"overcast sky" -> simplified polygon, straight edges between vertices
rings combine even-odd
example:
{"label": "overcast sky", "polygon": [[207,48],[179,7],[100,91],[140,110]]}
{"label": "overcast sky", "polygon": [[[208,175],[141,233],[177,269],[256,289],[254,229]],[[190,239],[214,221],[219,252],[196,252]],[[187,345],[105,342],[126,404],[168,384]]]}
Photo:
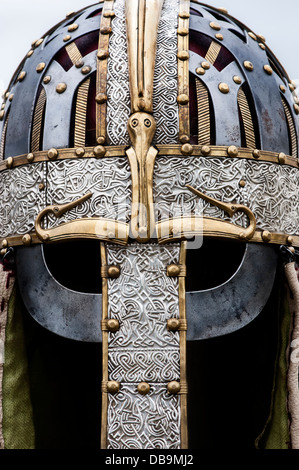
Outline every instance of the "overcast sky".
{"label": "overcast sky", "polygon": [[[0,17],[1,21],[0,34],[0,96],[7,87],[11,77],[18,65],[30,48],[32,42],[40,37],[55,24],[64,19],[68,12],[77,10],[98,2],[85,0],[0,0]],[[291,79],[299,80],[299,62],[298,58],[299,44],[299,29],[298,25],[299,15],[299,0],[290,0],[286,1],[276,0],[213,0],[209,5],[226,8],[230,14],[241,21],[256,33],[266,37],[267,43],[287,71]]]}

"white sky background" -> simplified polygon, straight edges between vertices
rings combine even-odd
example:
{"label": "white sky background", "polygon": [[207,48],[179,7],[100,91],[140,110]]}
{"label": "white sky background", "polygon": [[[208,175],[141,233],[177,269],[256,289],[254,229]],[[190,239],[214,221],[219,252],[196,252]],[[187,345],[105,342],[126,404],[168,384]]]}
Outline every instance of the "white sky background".
{"label": "white sky background", "polygon": [[[31,43],[42,36],[53,26],[65,18],[66,14],[71,11],[76,11],[86,6],[96,3],[96,1],[80,0],[0,0],[0,97],[8,85],[11,77],[18,65],[31,47]],[[266,37],[267,44],[280,61],[292,80],[299,80],[299,29],[298,25],[299,15],[299,0],[289,0],[284,2],[280,0],[214,0],[206,2],[211,6],[226,8],[230,14],[242,22],[257,34],[261,34]]]}

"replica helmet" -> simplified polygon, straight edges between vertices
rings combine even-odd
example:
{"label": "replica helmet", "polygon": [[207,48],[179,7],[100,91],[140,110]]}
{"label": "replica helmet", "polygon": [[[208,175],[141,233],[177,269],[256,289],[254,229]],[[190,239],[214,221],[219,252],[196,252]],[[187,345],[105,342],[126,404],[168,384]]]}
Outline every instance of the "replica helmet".
{"label": "replica helmet", "polygon": [[[223,440],[224,424],[215,425],[217,395],[223,393],[223,401],[236,404],[231,426],[246,428],[244,441],[261,432],[268,412],[265,408],[251,426],[246,418],[239,422],[237,390],[246,389],[246,380],[261,381],[264,391],[247,411],[254,414],[271,396],[277,319],[270,318],[277,305],[277,270],[280,247],[292,258],[299,243],[298,117],[299,106],[294,83],[261,37],[221,9],[188,0],[105,0],[72,14],[34,43],[12,79],[4,98],[0,116],[0,242],[4,263],[15,250],[17,282],[24,309],[36,320],[33,331],[50,330],[49,353],[57,341],[65,341],[65,350],[91,343],[102,349],[102,367],[97,363],[102,394],[101,429],[101,448],[182,448],[207,446],[204,429]],[[221,391],[225,372],[236,394]],[[241,370],[242,362],[255,364],[255,370]],[[222,409],[221,422],[225,423],[232,418]],[[265,338],[271,338],[269,352],[265,353]],[[209,393],[214,406],[205,411]],[[248,402],[251,388],[241,399]],[[47,368],[44,355],[40,368]],[[198,432],[198,420],[204,423]],[[265,373],[266,362],[272,363]]]}

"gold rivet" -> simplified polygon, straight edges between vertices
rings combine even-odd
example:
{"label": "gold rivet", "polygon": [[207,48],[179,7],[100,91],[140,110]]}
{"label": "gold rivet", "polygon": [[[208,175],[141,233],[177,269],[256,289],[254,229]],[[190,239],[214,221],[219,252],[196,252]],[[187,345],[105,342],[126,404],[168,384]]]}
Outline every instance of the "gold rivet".
{"label": "gold rivet", "polygon": [[224,83],[220,83],[218,86],[219,89],[221,93],[225,94],[229,93],[230,90],[228,84]]}
{"label": "gold rivet", "polygon": [[252,32],[249,32],[248,34],[252,39],[256,41],[257,39],[256,35]]}
{"label": "gold rivet", "polygon": [[115,332],[119,330],[120,326],[119,321],[116,319],[109,319],[107,322],[107,327],[110,332]]}
{"label": "gold rivet", "polygon": [[103,14],[104,17],[108,17],[113,18],[115,16],[115,12],[111,10],[106,10]]}
{"label": "gold rivet", "polygon": [[38,39],[34,44],[35,49],[36,48],[40,46],[43,42],[43,38]]}
{"label": "gold rivet", "polygon": [[291,246],[290,246],[289,250],[293,253],[295,253],[295,248]]}
{"label": "gold rivet", "polygon": [[2,256],[3,256],[7,253],[7,249],[1,249],[0,254]]}
{"label": "gold rivet", "polygon": [[266,38],[262,35],[261,34],[257,35],[257,37],[260,41],[265,42],[266,42]]}
{"label": "gold rivet", "polygon": [[34,40],[31,44],[32,49],[34,46],[35,48],[35,45],[37,41],[38,40]]}
{"label": "gold rivet", "polygon": [[112,31],[112,27],[108,26],[105,26],[100,29],[101,34],[105,34],[103,35],[110,34]]}
{"label": "gold rivet", "polygon": [[215,36],[215,38],[221,41],[224,39],[223,35],[219,33],[218,32]]}
{"label": "gold rivet", "polygon": [[294,109],[296,114],[299,114],[299,105],[295,103],[294,105]]}
{"label": "gold rivet", "polygon": [[24,235],[22,238],[22,242],[25,246],[29,246],[31,243],[32,239],[30,235],[28,234]]}
{"label": "gold rivet", "polygon": [[8,168],[12,168],[13,164],[13,157],[8,157],[6,161],[6,167]]}
{"label": "gold rivet", "polygon": [[47,65],[43,62],[41,63],[39,63],[36,68],[36,71],[39,73],[41,73],[44,69],[46,66]]}
{"label": "gold rivet", "polygon": [[81,69],[81,73],[83,74],[87,74],[91,71],[91,67],[89,66],[85,66]]}
{"label": "gold rivet", "polygon": [[286,156],[282,151],[280,154],[279,152],[278,159],[279,163],[281,164],[285,164],[286,160]]}
{"label": "gold rivet", "polygon": [[216,9],[218,10],[218,11],[224,14],[228,14],[228,10],[225,8],[221,7]]}
{"label": "gold rivet", "polygon": [[3,111],[2,109],[0,112],[0,121],[2,121],[4,117],[5,113],[4,109]]}
{"label": "gold rivet", "polygon": [[64,42],[66,42],[70,40],[71,38],[71,36],[70,35],[66,35],[63,39]]}
{"label": "gold rivet", "polygon": [[78,29],[78,24],[74,23],[70,25],[69,24],[68,31],[71,32],[72,32]]}
{"label": "gold rivet", "polygon": [[286,91],[286,87],[284,85],[280,85],[280,89],[284,94]]}
{"label": "gold rivet", "polygon": [[207,61],[203,61],[201,64],[202,68],[204,68],[206,70],[210,69],[210,63]]}
{"label": "gold rivet", "polygon": [[199,67],[197,68],[196,69],[196,73],[199,75],[203,75],[207,72],[203,69],[205,68]]}
{"label": "gold rivet", "polygon": [[38,185],[40,191],[44,190],[45,186],[45,184],[44,183],[40,183],[39,186]]}
{"label": "gold rivet", "polygon": [[180,320],[176,318],[172,318],[167,320],[167,329],[170,331],[177,331],[179,329],[180,325]]}
{"label": "gold rivet", "polygon": [[184,155],[191,155],[193,152],[193,146],[191,144],[187,143],[186,143],[182,145],[181,149],[181,153]]}
{"label": "gold rivet", "polygon": [[120,268],[117,266],[112,265],[108,267],[107,271],[108,277],[113,278],[118,278],[120,275]]}
{"label": "gold rivet", "polygon": [[105,142],[105,137],[103,136],[99,136],[97,139],[97,143],[101,145],[103,145]]}
{"label": "gold rivet", "polygon": [[211,150],[211,148],[209,146],[205,145],[201,147],[201,153],[206,156],[210,154]]}
{"label": "gold rivet", "polygon": [[286,240],[288,245],[292,245],[294,241],[293,237],[292,236],[288,236]]}
{"label": "gold rivet", "polygon": [[80,68],[83,67],[84,63],[83,59],[79,59],[79,60],[75,62],[75,66],[76,68]]}
{"label": "gold rivet", "polygon": [[181,27],[183,28],[178,28],[177,33],[178,35],[183,36],[187,36],[189,34],[189,30],[186,28],[185,28]]}
{"label": "gold rivet", "polygon": [[237,84],[241,84],[242,82],[242,81],[241,77],[240,77],[236,75],[233,77],[233,81]]}
{"label": "gold rivet", "polygon": [[32,153],[28,153],[27,156],[27,160],[29,163],[33,162],[34,158],[34,154]]}
{"label": "gold rivet", "polygon": [[66,91],[67,87],[66,83],[59,83],[56,87],[56,92],[60,94],[64,93]]}
{"label": "gold rivet", "polygon": [[14,95],[13,93],[11,95],[10,93],[8,100],[9,98],[10,103],[13,99]]}
{"label": "gold rivet", "polygon": [[269,242],[271,240],[272,236],[270,232],[268,231],[263,231],[262,234],[262,238],[264,242]]}
{"label": "gold rivet", "polygon": [[51,76],[48,75],[44,77],[43,82],[44,84],[48,84],[51,80]]}
{"label": "gold rivet", "polygon": [[267,74],[271,75],[273,72],[272,68],[268,65],[264,65],[264,69]]}
{"label": "gold rivet", "polygon": [[172,277],[177,277],[180,273],[180,266],[179,266],[175,264],[172,264],[167,266],[167,276]]}
{"label": "gold rivet", "polygon": [[31,49],[27,54],[28,59],[30,57],[31,57],[34,52],[35,51]]}
{"label": "gold rivet", "polygon": [[103,60],[108,58],[109,56],[109,52],[106,50],[98,50],[97,57],[99,60]]}
{"label": "gold rivet", "polygon": [[188,60],[189,58],[189,52],[184,50],[180,51],[179,51],[177,55],[178,59],[182,60],[185,61],[183,60]]}
{"label": "gold rivet", "polygon": [[292,93],[295,89],[295,87],[293,83],[289,83],[289,88]]}
{"label": "gold rivet", "polygon": [[149,384],[145,382],[140,382],[142,383],[139,383],[137,387],[138,393],[142,394],[140,395],[145,395],[149,393],[150,389],[150,385]]}
{"label": "gold rivet", "polygon": [[297,95],[295,93],[293,97],[295,103],[298,104],[299,104],[299,99]]}
{"label": "gold rivet", "polygon": [[5,239],[3,240],[2,241],[2,248],[7,248],[8,246],[8,241],[9,240]]}
{"label": "gold rivet", "polygon": [[98,104],[102,104],[106,102],[107,100],[107,95],[103,93],[98,93],[95,98],[95,99]]}
{"label": "gold rivet", "polygon": [[221,28],[219,24],[215,22],[211,22],[210,25],[211,28],[215,30],[219,30],[217,31],[221,30]]}
{"label": "gold rivet", "polygon": [[240,180],[239,185],[241,187],[245,187],[246,183],[246,181],[244,180]]}
{"label": "gold rivet", "polygon": [[74,15],[76,13],[73,11],[71,11],[66,14],[66,18],[68,18]]}
{"label": "gold rivet", "polygon": [[257,159],[260,158],[261,152],[260,154],[260,150],[256,149],[254,149],[252,153],[253,153],[253,157]]}
{"label": "gold rivet", "polygon": [[171,381],[173,382],[169,382],[167,386],[168,393],[173,394],[177,394],[180,390],[180,383],[176,381]]}
{"label": "gold rivet", "polygon": [[182,94],[178,96],[177,99],[178,104],[183,105],[185,105],[189,103],[189,98],[187,94]]}
{"label": "gold rivet", "polygon": [[244,67],[249,71],[253,71],[254,67],[252,63],[249,61],[244,61]]}
{"label": "gold rivet", "polygon": [[20,82],[23,81],[26,76],[26,71],[21,71],[19,75],[17,80]]}
{"label": "gold rivet", "polygon": [[180,136],[180,142],[183,144],[188,143],[190,141],[190,137],[188,135],[184,134]]}
{"label": "gold rivet", "polygon": [[75,153],[78,157],[80,157],[84,155],[85,153],[85,149],[82,147],[78,147],[80,148],[76,148]]}
{"label": "gold rivet", "polygon": [[5,94],[5,98],[8,99],[8,98],[10,94],[10,93],[8,90]]}
{"label": "gold rivet", "polygon": [[259,47],[263,50],[267,49],[266,48],[265,44],[261,43],[259,43]]}
{"label": "gold rivet", "polygon": [[54,148],[50,148],[47,154],[47,155],[50,160],[55,160],[58,156],[58,150]]}
{"label": "gold rivet", "polygon": [[112,394],[115,394],[119,392],[120,388],[120,383],[116,381],[108,381],[107,386],[107,391]]}
{"label": "gold rivet", "polygon": [[94,156],[95,155],[97,157],[103,157],[105,155],[106,151],[105,147],[101,145],[97,146],[93,149]]}
{"label": "gold rivet", "polygon": [[181,12],[179,13],[179,17],[183,19],[188,19],[190,17],[190,13],[186,11]]}
{"label": "gold rivet", "polygon": [[238,156],[238,150],[236,146],[230,146],[229,148],[228,146],[227,152],[229,156],[234,157]]}

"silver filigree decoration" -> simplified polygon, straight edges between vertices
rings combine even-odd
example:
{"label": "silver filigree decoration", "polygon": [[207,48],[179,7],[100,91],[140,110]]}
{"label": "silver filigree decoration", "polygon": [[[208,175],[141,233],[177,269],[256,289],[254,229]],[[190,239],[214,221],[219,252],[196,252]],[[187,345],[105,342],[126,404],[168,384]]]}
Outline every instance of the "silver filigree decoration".
{"label": "silver filigree decoration", "polygon": [[155,144],[166,144],[177,143],[179,127],[177,96],[178,91],[177,64],[177,44],[178,0],[165,0],[163,4],[158,30],[157,39],[157,51],[154,75],[153,92],[153,115],[157,124],[157,128],[154,140]]}
{"label": "silver filigree decoration", "polygon": [[129,75],[128,64],[127,41],[126,29],[125,8],[125,4],[124,0],[116,0],[114,8],[115,16],[112,22],[112,33],[109,40],[109,56],[107,74],[107,134],[110,144],[115,145],[128,145],[130,141],[127,129],[127,122],[130,115],[130,98]]}
{"label": "silver filigree decoration", "polygon": [[20,167],[1,172],[0,175],[0,192],[1,196],[0,201],[0,236],[5,237],[16,234],[23,235],[33,230],[35,220],[39,212],[43,209],[45,204],[43,191],[39,190],[39,186],[44,180],[44,172],[43,174],[44,163],[40,163],[33,165]]}
{"label": "silver filigree decoration", "polygon": [[[166,273],[167,264],[179,262],[180,244],[162,246],[151,244],[144,246],[140,244],[133,244],[127,247],[107,246],[107,264],[120,265],[121,276],[116,279],[108,279],[108,318],[118,318],[121,328],[115,333],[109,333],[108,361],[109,379],[119,380],[121,384],[121,392],[115,397],[109,397],[108,414],[108,448],[172,448],[179,447],[180,437],[178,398],[171,399],[167,392],[167,382],[180,379],[180,364],[179,357],[180,351],[179,332],[169,332],[166,327],[167,319],[174,317],[179,319],[178,278],[168,277]],[[137,384],[145,380],[152,385],[150,394],[144,397],[137,393]]]}
{"label": "silver filigree decoration", "polygon": [[150,394],[143,396],[137,393],[136,386],[129,384],[122,384],[120,391],[116,396],[109,395],[108,422],[114,426],[110,430],[108,449],[180,449],[180,395],[168,395],[164,382],[151,384]]}
{"label": "silver filigree decoration", "polygon": [[48,164],[47,195],[47,205],[54,204],[63,204],[78,199],[78,197],[91,192],[92,194],[91,198],[82,204],[67,212],[58,220],[53,217],[48,217],[48,228],[77,218],[88,217],[103,217],[126,222],[129,218],[131,202],[131,181],[129,164],[126,158],[117,157],[96,160],[92,159],[73,160],[50,162]]}

